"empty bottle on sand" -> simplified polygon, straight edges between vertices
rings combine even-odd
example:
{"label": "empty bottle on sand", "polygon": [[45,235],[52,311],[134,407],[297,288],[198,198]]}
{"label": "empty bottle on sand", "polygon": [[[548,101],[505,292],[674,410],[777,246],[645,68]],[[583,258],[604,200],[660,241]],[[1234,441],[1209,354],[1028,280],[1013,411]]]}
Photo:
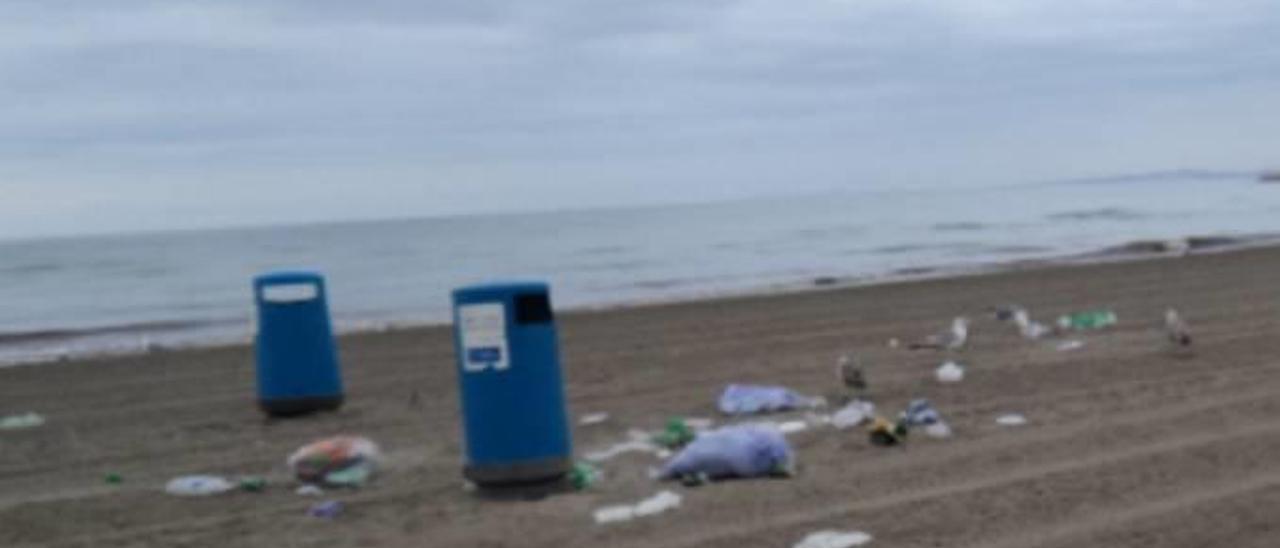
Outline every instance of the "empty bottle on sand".
{"label": "empty bottle on sand", "polygon": [[1064,329],[1088,330],[1093,329],[1099,329],[1114,325],[1118,322],[1118,317],[1113,311],[1107,310],[1094,310],[1074,313],[1062,316],[1058,320],[1058,325]]}

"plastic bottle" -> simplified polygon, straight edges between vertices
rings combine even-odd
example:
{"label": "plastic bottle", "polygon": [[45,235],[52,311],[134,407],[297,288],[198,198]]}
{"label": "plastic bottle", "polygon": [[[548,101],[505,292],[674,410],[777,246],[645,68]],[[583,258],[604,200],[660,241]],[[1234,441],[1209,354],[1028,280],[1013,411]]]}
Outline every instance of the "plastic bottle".
{"label": "plastic bottle", "polygon": [[1058,325],[1064,329],[1070,328],[1080,330],[1099,329],[1113,325],[1117,323],[1118,319],[1115,313],[1109,310],[1096,310],[1092,311],[1085,311],[1062,316],[1058,320]]}
{"label": "plastic bottle", "polygon": [[575,464],[569,475],[570,482],[575,490],[584,490],[595,484],[600,478],[600,471],[595,467],[586,463],[579,462]]}

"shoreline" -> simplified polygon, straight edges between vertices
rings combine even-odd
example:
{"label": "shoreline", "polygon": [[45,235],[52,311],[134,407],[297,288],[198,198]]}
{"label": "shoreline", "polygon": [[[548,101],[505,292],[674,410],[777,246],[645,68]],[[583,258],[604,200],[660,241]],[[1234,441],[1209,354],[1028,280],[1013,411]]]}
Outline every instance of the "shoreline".
{"label": "shoreline", "polygon": [[[801,465],[788,479],[731,481],[692,488],[652,480],[647,471],[663,462],[653,455],[633,452],[599,464],[602,479],[589,489],[532,500],[485,500],[462,488],[461,406],[451,330],[444,326],[344,335],[339,346],[346,401],[338,411],[286,420],[266,420],[256,405],[254,351],[243,345],[69,361],[61,366],[0,368],[0,415],[35,413],[46,419],[40,427],[0,432],[0,545],[31,548],[173,546],[196,548],[358,545],[399,546],[619,546],[728,548],[752,543],[787,546],[814,530],[855,528],[890,546],[1027,546],[1144,546],[1269,545],[1274,533],[1280,418],[1280,246],[1221,253],[1013,270],[987,274],[563,313],[558,322],[564,387],[576,456],[629,440],[631,430],[660,431],[671,417],[711,417],[718,425],[735,422],[717,412],[717,397],[728,384],[782,385],[808,396],[837,396],[841,386],[831,374],[837,357],[852,350],[865,363],[870,399],[889,418],[920,397],[929,400],[953,430],[948,440],[912,435],[898,448],[873,446],[862,429],[840,430],[817,422],[787,437]],[[301,445],[335,434],[364,435],[380,445],[386,461],[370,483],[359,490],[328,490],[348,511],[332,521],[318,522],[306,512],[318,499],[300,497],[284,460]],[[1020,304],[1039,322],[1081,310],[1110,309],[1120,317],[1116,326],[1030,341],[989,313],[992,306]],[[163,492],[170,479],[188,474],[267,478],[264,492],[234,492],[204,499],[177,499]],[[682,494],[680,510],[612,526],[592,523],[594,509],[647,498],[664,489]],[[970,342],[962,351],[906,350],[906,344],[943,329],[959,314],[971,318]],[[1181,310],[1196,339],[1191,354],[1170,350],[1161,326],[1167,306]],[[939,383],[934,374],[941,363],[954,360],[966,368],[959,383]],[[1006,428],[994,419],[1010,412],[1025,416],[1027,425]],[[602,424],[579,425],[580,416],[607,412]],[[762,418],[804,421],[805,411]]]}
{"label": "shoreline", "polygon": [[[1170,240],[1134,240],[1096,250],[1005,261],[906,268],[879,274],[820,276],[788,283],[766,284],[734,289],[573,306],[557,310],[560,315],[593,314],[632,309],[762,297],[782,297],[793,294],[878,287],[927,281],[954,279],[1080,266],[1147,261],[1280,247],[1280,232],[1240,235],[1189,236]],[[0,333],[0,369],[144,355],[157,352],[177,352],[250,346],[254,342],[251,334],[231,334],[235,328],[224,329],[223,334],[196,338],[176,344],[155,343],[147,333],[134,331],[133,324],[79,329],[50,329],[21,333]],[[372,334],[442,328],[453,325],[447,320],[391,321],[360,321],[344,326],[335,321],[335,336],[342,338]],[[78,351],[56,349],[6,358],[4,344],[17,346],[49,340],[73,340],[120,334],[106,346]],[[206,323],[190,320],[173,320],[138,324],[143,327],[235,326],[225,319]],[[132,345],[125,339],[135,339]]]}

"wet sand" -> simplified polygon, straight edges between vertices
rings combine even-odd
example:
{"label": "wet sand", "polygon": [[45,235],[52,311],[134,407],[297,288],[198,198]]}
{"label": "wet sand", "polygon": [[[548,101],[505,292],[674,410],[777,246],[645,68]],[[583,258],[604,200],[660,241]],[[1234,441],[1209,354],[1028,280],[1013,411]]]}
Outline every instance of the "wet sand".
{"label": "wet sand", "polygon": [[[1280,531],[1280,261],[1280,248],[1120,263],[1057,267],[966,277],[564,314],[561,331],[571,413],[609,412],[612,419],[600,425],[575,427],[576,448],[581,453],[623,440],[629,428],[655,429],[673,415],[715,417],[716,394],[729,382],[782,383],[811,394],[831,392],[835,356],[855,348],[869,361],[873,397],[882,410],[896,413],[913,397],[929,397],[955,430],[949,441],[916,437],[900,448],[873,447],[862,432],[813,429],[790,436],[802,468],[792,479],[725,482],[696,488],[656,484],[646,477],[656,458],[633,453],[603,464],[604,480],[589,491],[532,500],[485,500],[462,489],[459,422],[450,332],[438,327],[344,337],[341,344],[349,402],[340,412],[284,421],[266,421],[254,407],[251,352],[245,347],[155,352],[148,355],[0,369],[0,415],[36,411],[49,420],[39,429],[0,432],[0,546],[273,546],[788,546],[817,529],[857,529],[874,535],[873,547],[1273,546]],[[283,461],[293,448],[316,437],[338,433],[364,434],[380,443],[388,455],[385,472],[361,491],[329,492],[348,507],[338,519],[324,522],[304,515],[313,500],[295,495]],[[1020,302],[1043,322],[1071,310],[1106,307],[1119,313],[1119,327],[1079,336],[1085,347],[1060,353],[1057,340],[1023,341],[1010,326],[985,316],[987,306]],[[960,313],[974,318],[971,347],[955,357],[969,366],[964,382],[940,386],[931,373],[947,354],[887,348],[890,337],[906,342],[940,329]],[[235,493],[204,499],[176,499],[161,492],[168,478],[195,473],[267,475],[273,485],[263,494]],[[603,527],[590,518],[595,507],[648,497],[664,487],[685,496],[678,511]],[[1196,330],[1195,356],[1176,356],[1163,346],[1160,315],[1169,304],[1180,308]],[[1030,423],[1013,429],[995,424],[996,415],[1022,412]],[[124,478],[118,486],[103,481],[109,472]]]}

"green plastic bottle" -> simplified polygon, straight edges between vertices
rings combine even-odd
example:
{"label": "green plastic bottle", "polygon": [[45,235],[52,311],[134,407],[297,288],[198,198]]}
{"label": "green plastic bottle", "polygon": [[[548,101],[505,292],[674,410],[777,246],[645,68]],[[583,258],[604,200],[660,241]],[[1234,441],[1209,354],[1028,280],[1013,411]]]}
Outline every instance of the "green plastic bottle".
{"label": "green plastic bottle", "polygon": [[1117,315],[1113,311],[1107,310],[1095,310],[1074,313],[1062,316],[1058,320],[1058,324],[1062,329],[1088,330],[1099,329],[1115,325],[1118,321]]}
{"label": "green plastic bottle", "polygon": [[598,468],[586,463],[578,462],[573,467],[569,475],[570,482],[575,490],[582,491],[594,485],[600,479],[600,472]]}

